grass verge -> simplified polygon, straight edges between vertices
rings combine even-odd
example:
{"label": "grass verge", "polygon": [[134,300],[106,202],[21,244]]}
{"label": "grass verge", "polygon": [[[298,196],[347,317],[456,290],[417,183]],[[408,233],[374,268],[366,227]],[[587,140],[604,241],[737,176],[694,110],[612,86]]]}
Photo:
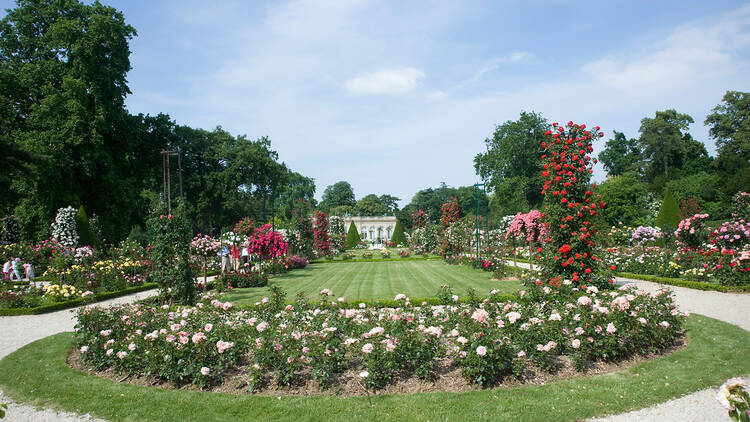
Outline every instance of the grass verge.
{"label": "grass verge", "polygon": [[316,397],[268,397],[160,389],[118,383],[71,369],[64,361],[72,343],[72,333],[63,333],[34,342],[5,357],[0,363],[0,383],[5,393],[15,400],[38,406],[79,413],[87,413],[113,421],[223,421],[246,420],[280,421],[284,420],[315,421],[389,420],[400,421],[454,420],[531,421],[576,420],[609,414],[615,414],[649,406],[724,382],[728,377],[750,373],[750,362],[743,351],[750,349],[750,333],[730,324],[699,315],[691,315],[686,324],[689,343],[686,348],[667,356],[644,363],[622,372],[590,377],[578,377],[541,386],[531,386],[508,389],[493,389],[463,393],[427,393],[407,395],[378,395],[372,397],[372,407],[366,397],[343,398],[334,396]]}

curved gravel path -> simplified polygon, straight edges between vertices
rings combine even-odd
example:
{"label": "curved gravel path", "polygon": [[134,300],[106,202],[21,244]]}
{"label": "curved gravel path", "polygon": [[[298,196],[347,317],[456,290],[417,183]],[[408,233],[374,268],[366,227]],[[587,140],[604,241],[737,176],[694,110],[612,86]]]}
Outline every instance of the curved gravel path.
{"label": "curved gravel path", "polygon": [[[651,292],[667,286],[676,293],[677,302],[681,310],[701,314],[733,324],[750,331],[750,294],[736,294],[707,291],[701,291],[643,281],[618,278],[619,283],[635,283],[640,289]],[[714,398],[717,389],[707,389],[651,407],[623,414],[611,416],[594,420],[602,422],[641,421],[684,422],[725,421],[729,420],[725,411]],[[59,332],[73,331],[75,323],[73,309],[46,314],[33,316],[0,317],[0,330],[3,334],[0,338],[0,359],[26,344]],[[0,403],[7,403],[9,407],[6,421],[49,421],[53,422],[102,421],[86,415],[79,415],[47,409],[39,409],[29,406],[15,403],[0,391]],[[153,295],[157,291],[149,291],[98,303],[99,306],[130,302]]]}

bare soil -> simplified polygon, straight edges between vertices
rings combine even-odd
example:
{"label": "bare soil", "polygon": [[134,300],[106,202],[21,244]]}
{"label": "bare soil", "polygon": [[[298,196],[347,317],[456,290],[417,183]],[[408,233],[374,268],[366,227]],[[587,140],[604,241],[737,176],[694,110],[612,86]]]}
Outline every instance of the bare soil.
{"label": "bare soil", "polygon": [[[314,396],[333,395],[342,397],[363,396],[367,394],[359,374],[362,368],[352,368],[342,373],[336,381],[326,389],[321,389],[319,385],[311,379],[309,370],[300,373],[298,384],[287,387],[280,387],[272,382],[270,373],[264,375],[264,384],[262,389],[251,393],[248,387],[247,366],[239,366],[224,371],[222,383],[213,386],[209,391],[239,395],[246,394],[255,394],[265,396]],[[530,365],[519,379],[507,376],[498,387],[503,388],[511,388],[524,385],[542,385],[555,381],[624,371],[645,362],[674,353],[687,346],[687,338],[683,338],[662,353],[645,356],[637,355],[623,361],[615,362],[595,362],[590,364],[584,372],[577,371],[569,357],[563,356],[556,357],[556,369],[554,373],[549,373]],[[452,359],[443,359],[438,362],[435,381],[428,381],[402,374],[397,375],[395,382],[376,392],[375,394],[404,394],[438,392],[450,392],[459,393],[468,391],[481,390],[481,387],[469,383],[463,378],[460,368],[452,364]],[[111,368],[97,371],[89,367],[82,361],[80,352],[76,348],[72,348],[66,359],[68,365],[74,369],[118,382],[128,383],[134,385],[160,388],[199,391],[195,385],[176,386],[151,376],[126,376]]]}

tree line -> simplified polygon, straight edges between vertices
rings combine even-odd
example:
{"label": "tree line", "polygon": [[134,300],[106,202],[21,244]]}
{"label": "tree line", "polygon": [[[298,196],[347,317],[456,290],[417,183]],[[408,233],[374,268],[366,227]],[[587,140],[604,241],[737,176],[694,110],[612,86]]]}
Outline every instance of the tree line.
{"label": "tree line", "polygon": [[[709,128],[709,137],[715,142],[717,153],[715,158],[708,154],[704,143],[693,138],[688,127],[695,121],[692,117],[672,109],[656,111],[652,117],[643,117],[637,137],[629,137],[615,129],[598,157],[607,172],[607,179],[599,185],[598,190],[607,206],[601,213],[607,223],[615,225],[621,222],[627,225],[652,224],[660,201],[667,191],[680,201],[708,213],[715,219],[729,218],[731,198],[738,192],[750,190],[750,93],[729,90],[703,123]],[[486,150],[476,155],[474,162],[477,173],[490,187],[492,192],[489,206],[491,219],[540,207],[542,203],[541,190],[542,163],[538,152],[547,132],[552,126],[546,118],[535,112],[522,112],[518,120],[497,125],[492,137],[485,140]]]}
{"label": "tree line", "polygon": [[[73,0],[20,1],[0,22],[0,146],[5,156],[0,169],[0,216],[13,213],[21,221],[25,240],[47,238],[57,209],[69,205],[84,206],[88,213],[99,215],[105,238],[115,241],[122,239],[132,230],[143,225],[152,202],[161,196],[163,185],[161,150],[180,151],[183,195],[196,232],[216,233],[246,216],[265,221],[272,214],[290,216],[296,198],[312,199],[316,188],[313,180],[289,169],[279,158],[267,136],[256,139],[232,135],[220,127],[210,131],[179,125],[166,114],[150,115],[132,115],[125,109],[125,97],[131,93],[125,76],[131,68],[129,42],[136,34],[136,29],[127,24],[121,12],[100,3],[86,4]],[[174,156],[171,161],[172,197],[179,196],[177,161]]]}

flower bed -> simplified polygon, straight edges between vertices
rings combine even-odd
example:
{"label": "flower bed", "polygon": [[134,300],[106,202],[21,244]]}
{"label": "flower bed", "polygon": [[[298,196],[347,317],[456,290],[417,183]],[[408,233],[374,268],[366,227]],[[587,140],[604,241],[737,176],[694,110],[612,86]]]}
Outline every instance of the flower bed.
{"label": "flower bed", "polygon": [[[78,312],[77,345],[85,363],[96,369],[111,368],[129,375],[148,374],[176,385],[193,384],[205,388],[221,382],[231,369],[244,368],[251,391],[313,382],[324,389],[331,387],[344,370],[360,371],[363,385],[374,390],[386,387],[399,379],[412,377],[428,381],[435,380],[438,363],[447,361],[458,369],[467,382],[484,387],[498,384],[508,377],[522,377],[526,368],[534,367],[553,372],[561,356],[568,356],[580,371],[595,361],[618,361],[636,355],[660,351],[672,345],[682,334],[682,316],[675,307],[672,295],[663,290],[651,296],[627,286],[619,290],[599,293],[593,286],[584,292],[573,288],[569,295],[535,287],[516,301],[502,301],[494,294],[462,304],[414,307],[406,296],[395,297],[400,306],[393,308],[369,308],[364,304],[352,309],[339,308],[337,300],[324,307],[299,302],[285,306],[283,297],[276,295],[247,310],[233,310],[232,304],[207,297],[195,307],[161,308],[136,305],[105,309],[87,308]],[[332,292],[323,290],[326,300]]]}

